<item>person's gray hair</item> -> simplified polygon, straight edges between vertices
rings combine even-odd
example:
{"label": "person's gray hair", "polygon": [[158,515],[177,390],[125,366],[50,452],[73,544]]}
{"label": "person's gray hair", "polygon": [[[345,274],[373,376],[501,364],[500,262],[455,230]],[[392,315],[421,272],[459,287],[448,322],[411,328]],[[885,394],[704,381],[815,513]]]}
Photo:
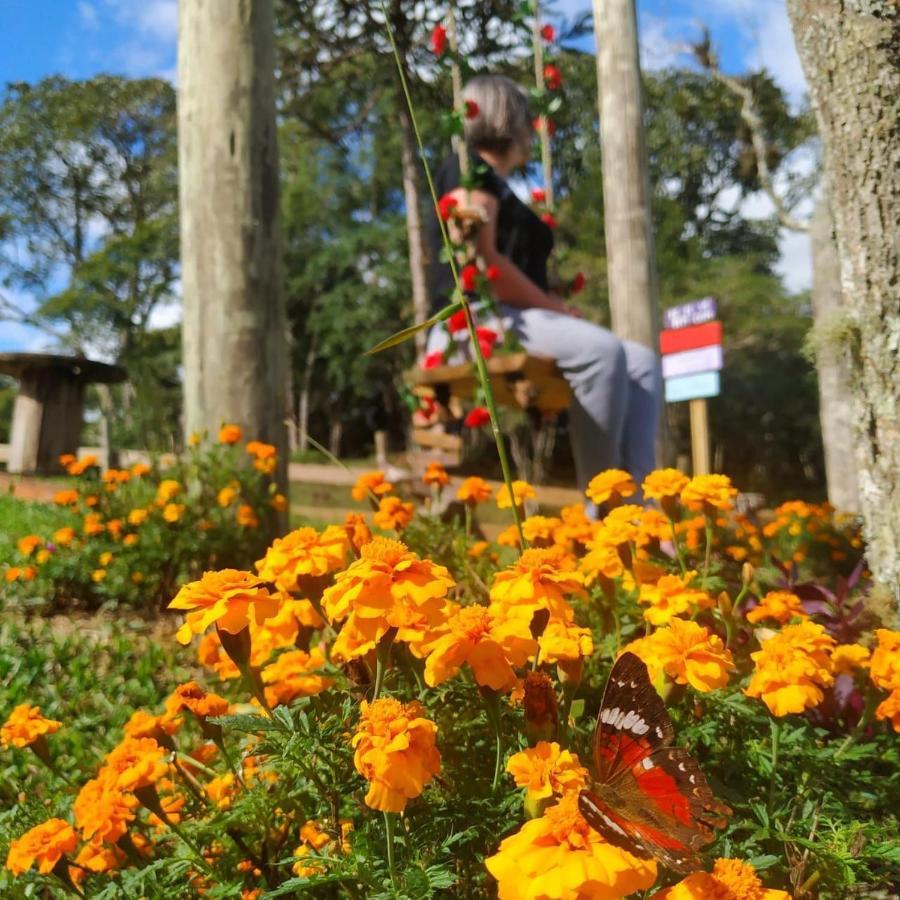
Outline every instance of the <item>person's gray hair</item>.
{"label": "person's gray hair", "polygon": [[500,75],[484,74],[473,77],[463,88],[463,99],[477,104],[477,114],[471,118],[465,117],[465,139],[470,149],[477,151],[482,149],[503,154],[507,153],[516,145],[530,141],[533,129],[527,93],[511,79]]}

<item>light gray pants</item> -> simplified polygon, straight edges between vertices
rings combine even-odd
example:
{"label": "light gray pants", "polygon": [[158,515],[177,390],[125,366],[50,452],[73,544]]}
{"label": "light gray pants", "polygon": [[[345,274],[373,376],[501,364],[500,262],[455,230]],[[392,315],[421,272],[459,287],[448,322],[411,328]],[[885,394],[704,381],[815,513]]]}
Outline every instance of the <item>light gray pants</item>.
{"label": "light gray pants", "polygon": [[[514,330],[528,353],[554,358],[573,391],[573,401],[569,409],[571,441],[579,489],[584,489],[595,474],[609,468],[622,468],[630,472],[638,485],[655,466],[655,449],[657,425],[661,409],[662,383],[659,358],[652,350],[633,342],[620,340],[608,330],[574,317],[539,309],[523,309],[500,304],[503,328]],[[430,330],[428,352],[445,349],[449,340],[444,327],[440,325]],[[477,319],[479,325],[496,328],[499,323],[483,315]]]}

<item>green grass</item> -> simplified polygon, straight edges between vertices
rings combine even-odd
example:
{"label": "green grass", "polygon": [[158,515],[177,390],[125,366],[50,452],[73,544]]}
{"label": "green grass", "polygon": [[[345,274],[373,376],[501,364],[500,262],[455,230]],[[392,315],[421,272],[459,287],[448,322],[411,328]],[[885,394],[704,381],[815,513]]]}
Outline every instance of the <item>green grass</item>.
{"label": "green grass", "polygon": [[9,495],[0,494],[0,562],[11,560],[16,556],[16,541],[24,535],[36,534],[49,538],[53,531],[66,524],[72,524],[72,517],[69,512],[51,504],[19,500]]}

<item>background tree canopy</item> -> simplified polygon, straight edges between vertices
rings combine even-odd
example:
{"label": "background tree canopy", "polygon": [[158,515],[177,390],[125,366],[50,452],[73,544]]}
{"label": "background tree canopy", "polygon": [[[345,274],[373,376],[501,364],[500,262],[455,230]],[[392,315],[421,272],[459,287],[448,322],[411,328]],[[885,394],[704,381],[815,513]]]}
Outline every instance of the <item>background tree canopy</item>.
{"label": "background tree canopy", "polygon": [[[292,336],[295,400],[308,409],[310,433],[323,440],[334,420],[344,425],[344,452],[359,456],[368,449],[373,426],[387,426],[399,446],[405,429],[401,371],[413,362],[409,346],[368,358],[362,352],[412,319],[412,305],[404,216],[396,70],[382,29],[380,3],[282,1],[278,8],[278,83],[285,283]],[[61,343],[123,362],[133,376],[114,412],[120,442],[167,448],[179,441],[178,329],[152,330],[150,317],[178,292],[174,91],[165,82],[104,76],[80,83],[53,77],[35,85],[7,85],[0,108],[0,246],[3,284],[34,293],[38,306],[17,313],[59,333]],[[812,318],[805,296],[788,296],[772,268],[778,257],[775,223],[746,219],[740,212],[740,199],[758,188],[754,155],[735,97],[707,74],[688,68],[646,73],[647,133],[661,296],[665,306],[710,294],[718,296],[726,334],[723,396],[711,403],[715,464],[746,489],[764,489],[770,494],[822,494],[823,480],[815,376],[801,349]],[[608,322],[594,56],[563,48],[560,66],[565,78],[553,145],[559,214],[557,269],[564,279],[582,271],[588,283],[579,301],[592,320]],[[429,34],[440,13],[402,0],[389,3],[431,165],[448,154],[447,112],[451,105],[450,81],[429,50]],[[458,24],[471,65],[505,72],[526,85],[534,76],[519,3],[461,4]],[[792,114],[783,94],[763,71],[746,76],[766,124],[772,169],[810,136],[809,118]],[[688,450],[686,409],[669,408],[674,458]],[[584,29],[582,20],[562,29],[563,41]]]}

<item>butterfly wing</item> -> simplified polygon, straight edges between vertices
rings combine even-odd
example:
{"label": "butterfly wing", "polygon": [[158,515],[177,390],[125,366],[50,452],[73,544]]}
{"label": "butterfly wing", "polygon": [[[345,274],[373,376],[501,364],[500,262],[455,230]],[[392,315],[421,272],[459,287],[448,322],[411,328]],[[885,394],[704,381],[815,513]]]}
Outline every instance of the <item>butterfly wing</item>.
{"label": "butterfly wing", "polygon": [[650,681],[645,664],[635,654],[625,653],[615,663],[604,693],[594,738],[594,760],[597,773],[596,791],[583,791],[579,798],[579,808],[590,825],[614,845],[647,859],[651,855],[676,871],[688,871],[699,866],[696,850],[714,839],[713,827],[722,825],[730,810],[715,799],[697,763],[683,749],[672,746],[674,730],[663,702]]}

